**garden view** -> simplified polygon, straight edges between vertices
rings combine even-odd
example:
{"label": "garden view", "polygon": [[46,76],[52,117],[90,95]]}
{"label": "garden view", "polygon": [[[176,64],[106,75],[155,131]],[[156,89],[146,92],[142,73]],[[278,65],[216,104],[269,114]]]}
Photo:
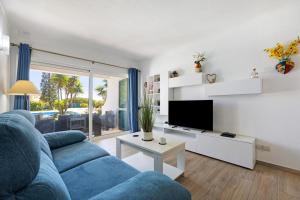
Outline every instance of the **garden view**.
{"label": "garden view", "polygon": [[[36,119],[36,128],[40,130],[43,133],[58,131],[73,130],[80,130],[86,133],[89,133],[89,113],[88,109],[89,99],[89,76],[76,76],[31,70],[30,73],[31,80],[38,86],[41,91],[41,95],[38,97],[31,96],[30,103],[30,109]],[[126,109],[127,101],[127,80],[117,81],[110,85],[110,94],[114,93],[109,103],[106,101],[108,94],[108,81],[101,78],[93,78],[93,93],[92,97],[93,101],[92,120],[92,134],[96,136],[113,132],[127,129],[127,113]],[[122,107],[121,111],[115,103],[112,107],[111,101],[115,98],[119,99],[119,105]],[[111,89],[119,86],[120,90]],[[111,106],[107,106],[103,110],[105,103]]]}
{"label": "garden view", "polygon": [[[66,113],[69,108],[88,108],[88,97],[79,97],[79,95],[84,93],[82,84],[78,76],[71,76],[60,74],[54,74],[43,72],[40,83],[41,95],[39,99],[31,99],[30,104],[31,111],[35,111],[56,110],[62,115]],[[95,91],[100,98],[99,100],[93,100],[93,107],[98,111],[96,112],[101,113],[101,108],[104,104],[107,96],[107,82],[108,81],[104,80],[104,84],[96,86]]]}

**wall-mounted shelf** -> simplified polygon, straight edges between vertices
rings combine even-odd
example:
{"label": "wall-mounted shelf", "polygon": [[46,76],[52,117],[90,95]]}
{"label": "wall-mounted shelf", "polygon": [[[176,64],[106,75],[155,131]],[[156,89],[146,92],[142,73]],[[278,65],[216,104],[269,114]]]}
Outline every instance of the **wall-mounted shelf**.
{"label": "wall-mounted shelf", "polygon": [[207,96],[215,96],[230,95],[234,95],[253,94],[258,94],[262,93],[262,79],[258,78],[256,79],[251,79],[239,80],[223,82],[208,84],[205,85],[205,89]]}
{"label": "wall-mounted shelf", "polygon": [[194,73],[192,74],[184,74],[174,78],[169,78],[169,88],[175,88],[189,86],[202,85],[203,83],[203,77],[202,73]]}

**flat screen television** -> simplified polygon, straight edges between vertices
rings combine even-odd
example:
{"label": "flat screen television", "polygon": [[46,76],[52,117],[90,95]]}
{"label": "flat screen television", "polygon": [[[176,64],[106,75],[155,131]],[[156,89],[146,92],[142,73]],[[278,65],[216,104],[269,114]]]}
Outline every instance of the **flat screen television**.
{"label": "flat screen television", "polygon": [[169,125],[198,129],[205,130],[213,130],[213,101],[211,100],[189,100],[185,101],[169,101],[169,106],[168,121]]}

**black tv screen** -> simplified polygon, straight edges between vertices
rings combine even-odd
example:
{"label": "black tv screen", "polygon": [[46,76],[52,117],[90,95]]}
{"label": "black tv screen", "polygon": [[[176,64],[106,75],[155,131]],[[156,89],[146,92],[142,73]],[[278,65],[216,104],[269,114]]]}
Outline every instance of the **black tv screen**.
{"label": "black tv screen", "polygon": [[187,101],[169,101],[169,108],[168,119],[169,125],[181,126],[182,127],[192,128],[204,130],[213,130],[213,101],[211,100],[191,100]]}

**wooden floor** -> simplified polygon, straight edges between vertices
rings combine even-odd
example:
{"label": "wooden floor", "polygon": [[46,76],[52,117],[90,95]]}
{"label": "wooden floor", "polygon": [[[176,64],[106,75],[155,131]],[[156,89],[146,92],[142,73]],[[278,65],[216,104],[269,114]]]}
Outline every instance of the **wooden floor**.
{"label": "wooden floor", "polygon": [[[186,168],[184,176],[177,179],[177,181],[187,188],[192,194],[192,199],[195,200],[271,200],[296,200],[296,199],[300,200],[300,176],[289,172],[283,171],[279,169],[257,164],[254,170],[250,170],[227,163],[194,153],[186,152]],[[96,143],[108,151],[113,155],[115,155],[115,138],[106,138],[105,139],[97,138]],[[127,156],[137,152],[129,147],[124,147],[122,154]],[[173,165],[177,164],[175,158],[168,158],[166,162]]]}

